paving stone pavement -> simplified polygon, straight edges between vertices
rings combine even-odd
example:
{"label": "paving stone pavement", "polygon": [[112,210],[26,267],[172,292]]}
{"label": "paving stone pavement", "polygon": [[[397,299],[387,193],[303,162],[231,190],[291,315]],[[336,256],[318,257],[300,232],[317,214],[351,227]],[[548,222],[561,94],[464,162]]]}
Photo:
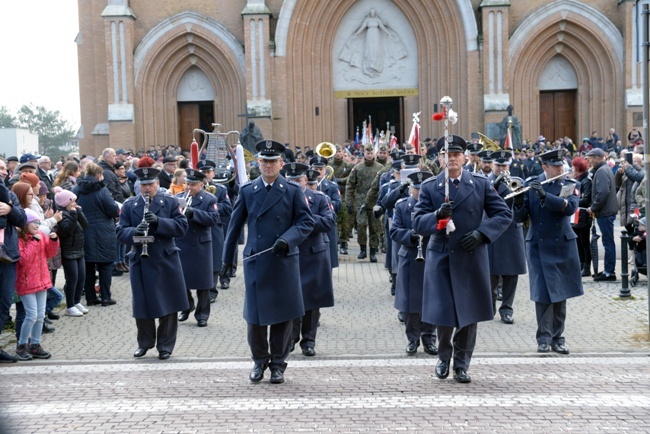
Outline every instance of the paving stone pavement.
{"label": "paving stone pavement", "polygon": [[[649,432],[650,426],[650,345],[641,338],[648,329],[648,302],[645,276],[633,291],[633,300],[617,300],[620,282],[594,283],[591,278],[584,278],[585,296],[569,300],[565,335],[571,356],[536,354],[534,304],[529,300],[527,275],[520,278],[515,305],[515,325],[506,325],[497,320],[480,323],[469,385],[459,385],[450,379],[441,381],[432,376],[436,358],[419,351],[415,357],[405,356],[406,337],[392,305],[387,274],[383,267],[383,254],[377,264],[356,260],[356,246],[334,272],[336,306],[322,311],[315,358],[306,358],[297,351],[290,356],[285,385],[270,385],[267,380],[254,386],[247,379],[251,365],[243,316],[243,278],[241,266],[229,290],[220,291],[207,328],[197,328],[194,318],[180,324],[176,349],[170,361],[160,362],[154,349],[141,360],[134,360],[135,326],[131,313],[128,274],[113,279],[113,293],[117,306],[94,307],[82,318],[60,317],[55,334],[44,335],[43,346],[54,354],[50,360],[0,365],[0,421],[4,419],[11,432],[329,432],[503,432],[523,429],[532,432],[566,431],[581,432]],[[6,331],[0,341],[10,353],[16,344]],[[61,272],[56,286],[64,286]]]}

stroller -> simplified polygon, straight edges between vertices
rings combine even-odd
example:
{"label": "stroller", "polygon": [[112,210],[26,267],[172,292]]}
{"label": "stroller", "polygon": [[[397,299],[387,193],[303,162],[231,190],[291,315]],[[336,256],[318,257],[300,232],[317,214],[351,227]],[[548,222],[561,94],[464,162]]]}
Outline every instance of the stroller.
{"label": "stroller", "polygon": [[634,255],[633,268],[630,274],[630,278],[629,282],[632,287],[635,287],[638,283],[640,274],[647,275],[646,237],[647,225],[646,217],[644,217],[635,222],[635,229],[632,235],[632,238],[639,236],[642,240],[638,242],[634,241]]}

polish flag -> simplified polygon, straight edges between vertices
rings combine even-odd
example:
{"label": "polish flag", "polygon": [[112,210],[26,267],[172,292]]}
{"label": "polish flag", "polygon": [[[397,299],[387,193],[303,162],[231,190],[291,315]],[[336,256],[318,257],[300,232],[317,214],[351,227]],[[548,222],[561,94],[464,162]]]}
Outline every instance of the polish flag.
{"label": "polish flag", "polygon": [[420,136],[419,115],[421,113],[413,113],[413,124],[411,132],[409,138],[407,142],[414,146],[416,154],[419,154],[419,134]]}

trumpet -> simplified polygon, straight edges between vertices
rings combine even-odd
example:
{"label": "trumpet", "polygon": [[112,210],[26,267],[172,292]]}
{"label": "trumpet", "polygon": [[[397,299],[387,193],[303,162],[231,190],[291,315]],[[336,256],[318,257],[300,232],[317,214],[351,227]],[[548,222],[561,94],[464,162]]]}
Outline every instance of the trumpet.
{"label": "trumpet", "polygon": [[187,208],[191,206],[193,196],[189,196],[189,192],[188,192],[185,197],[185,205],[182,209],[181,212],[184,216],[187,209]]}
{"label": "trumpet", "polygon": [[[148,250],[148,243],[154,241],[154,237],[148,234],[149,228],[149,224],[147,224],[147,229],[144,235],[140,236],[134,236],[133,239],[134,243],[142,244],[142,250],[140,256],[144,258],[149,257]],[[150,197],[148,194],[143,196],[144,198],[144,203],[143,218],[142,222],[146,222],[144,215],[149,211]]]}
{"label": "trumpet", "polygon": [[499,185],[500,183],[504,183],[511,191],[511,192],[515,191],[519,189],[523,186],[523,180],[518,177],[510,177],[510,172],[506,170],[501,173],[495,180],[494,183],[495,187]]}
{"label": "trumpet", "polygon": [[[530,186],[526,186],[518,189],[505,196],[504,199],[506,200],[526,192],[530,190],[531,188]],[[564,176],[565,176],[565,172],[561,174],[556,176],[545,180],[540,184],[545,184],[555,180]]]}

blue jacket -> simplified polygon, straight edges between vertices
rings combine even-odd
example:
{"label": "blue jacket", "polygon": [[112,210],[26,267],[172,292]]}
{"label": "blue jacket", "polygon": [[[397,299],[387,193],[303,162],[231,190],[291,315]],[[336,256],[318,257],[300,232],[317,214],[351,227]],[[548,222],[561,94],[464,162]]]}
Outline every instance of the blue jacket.
{"label": "blue jacket", "polygon": [[[271,325],[299,318],[304,315],[304,308],[300,278],[298,247],[309,235],[314,227],[314,220],[301,187],[288,181],[279,175],[268,193],[261,177],[241,186],[233,211],[224,246],[223,260],[225,264],[233,264],[240,232],[245,223],[248,227],[248,234],[243,253],[245,288],[244,317],[248,323],[259,325]],[[278,238],[285,240],[289,247],[288,253],[274,254],[269,251],[248,260],[246,258],[272,247]]]}
{"label": "blue jacket", "polygon": [[[342,201],[338,185],[334,182],[323,179],[318,186],[318,190],[324,193],[330,199],[335,215],[341,210],[342,205]],[[336,268],[339,266],[338,255],[338,233],[337,220],[335,220],[332,228],[328,231],[327,236],[329,243],[329,248],[331,268]]]}
{"label": "blue jacket", "polygon": [[212,235],[213,267],[213,271],[219,273],[221,270],[223,263],[222,258],[224,241],[228,225],[230,221],[230,217],[232,213],[232,204],[228,194],[228,189],[224,185],[213,182],[211,185],[215,186],[216,190],[214,195],[216,198],[219,217],[219,222],[211,228]]}
{"label": "blue jacket", "polygon": [[89,226],[84,231],[84,253],[86,262],[101,263],[115,262],[116,256],[116,244],[115,219],[119,214],[119,208],[108,189],[104,185],[104,183],[93,176],[84,176],[78,180],[72,191],[78,196],[77,203],[81,206]]}
{"label": "blue jacket", "polygon": [[0,218],[6,220],[5,235],[5,250],[7,254],[12,260],[13,262],[17,262],[20,258],[20,257],[16,227],[22,228],[25,224],[26,220],[25,210],[24,212],[16,195],[7,188],[4,183],[0,182],[0,195],[8,198],[8,204],[12,206],[11,211],[7,215]]}

